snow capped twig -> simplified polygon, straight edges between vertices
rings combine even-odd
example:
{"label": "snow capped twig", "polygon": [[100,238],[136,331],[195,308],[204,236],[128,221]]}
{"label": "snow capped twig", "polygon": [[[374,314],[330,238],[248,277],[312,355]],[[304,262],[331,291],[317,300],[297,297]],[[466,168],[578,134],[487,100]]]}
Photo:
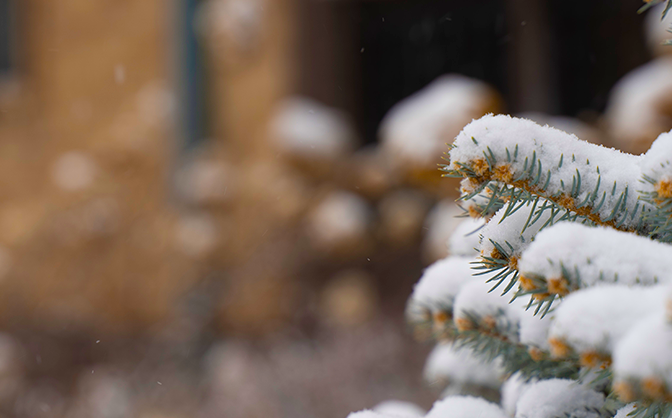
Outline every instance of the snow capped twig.
{"label": "snow capped twig", "polygon": [[424,222],[425,234],[422,244],[423,259],[432,262],[442,258],[449,254],[454,255],[458,255],[450,253],[446,245],[456,228],[462,221],[459,217],[462,211],[458,205],[451,199],[443,199],[434,206],[427,215]]}
{"label": "snow capped twig", "polygon": [[[647,154],[636,156],[579,141],[575,136],[525,120],[502,116],[486,116],[464,127],[450,153],[451,162],[445,169],[449,175],[464,176],[461,187],[463,207],[486,223],[464,222],[450,244],[460,254],[472,254],[473,238],[465,239],[463,230],[478,228],[480,261],[468,269],[469,258],[463,258],[459,269],[445,261],[420,281],[408,306],[424,306],[425,318],[441,331],[450,330],[451,344],[438,346],[434,352],[445,354],[443,375],[459,379],[462,372],[477,369],[452,348],[465,346],[474,354],[500,363],[506,374],[517,374],[506,387],[506,412],[520,418],[611,418],[623,404],[613,397],[614,393],[624,402],[637,401],[638,405],[619,409],[618,417],[631,413],[648,418],[669,416],[672,409],[672,302],[666,290],[672,283],[672,247],[663,241],[672,242],[672,133],[661,135]],[[451,409],[436,406],[427,416],[462,417],[463,407],[457,402]],[[515,295],[505,295],[517,282],[521,287]]]}
{"label": "snow capped twig", "polygon": [[461,191],[461,197],[458,202],[459,206],[470,216],[474,218],[483,218],[488,219],[498,211],[505,203],[498,192],[503,185],[496,181],[492,181],[484,185],[473,182],[470,178],[466,178],[461,181],[460,193]]}
{"label": "snow capped twig", "polygon": [[563,296],[579,288],[593,286],[599,283],[610,283],[650,285],[670,281],[672,277],[669,273],[669,261],[672,257],[672,247],[646,238],[604,227],[590,227],[575,223],[563,222],[541,231],[536,237],[534,242],[525,250],[518,264],[520,275],[519,281],[523,290],[534,293],[540,299],[556,295]]}
{"label": "snow capped twig", "polygon": [[641,188],[642,200],[656,206],[656,210],[647,214],[645,219],[652,227],[651,234],[661,241],[666,242],[672,242],[672,133],[663,133],[657,138],[644,156],[642,164],[643,177]]}
{"label": "snow capped twig", "polygon": [[614,418],[621,418],[632,417],[632,412],[636,410],[636,406],[633,402],[617,410],[617,412]]}
{"label": "snow capped twig", "polygon": [[449,239],[448,244],[449,253],[454,256],[474,257],[478,254],[478,250],[480,238],[480,232],[485,224],[484,219],[478,219],[468,218],[460,222]]}
{"label": "snow capped twig", "polygon": [[549,351],[550,347],[548,341],[549,330],[555,317],[554,311],[546,315],[536,315],[534,309],[524,307],[520,313],[519,332],[519,342],[529,347],[528,351],[533,355],[537,357]]}
{"label": "snow capped twig", "polygon": [[397,418],[422,418],[426,413],[423,409],[412,403],[398,400],[388,400],[380,403],[373,408],[373,411],[383,415],[391,416]]}
{"label": "snow capped twig", "polygon": [[[493,403],[488,402],[481,398],[465,396],[453,396],[436,402],[425,418],[507,418],[505,414],[499,406]],[[367,417],[350,417],[353,418],[369,418]]]}
{"label": "snow capped twig", "polygon": [[501,296],[499,292],[490,292],[492,285],[483,280],[472,280],[465,284],[460,290],[455,299],[453,313],[455,324],[458,330],[465,331],[477,329],[492,333],[496,333],[513,341],[517,341],[520,303],[509,304],[510,298]]}
{"label": "snow capped twig", "polygon": [[535,315],[535,309],[528,309],[528,304],[523,297],[510,302],[510,297],[503,296],[498,292],[490,291],[492,285],[476,278],[463,286],[455,298],[453,314],[456,327],[460,331],[468,331],[477,330],[488,335],[496,337],[508,342],[526,344],[532,355],[542,356],[539,350],[548,351],[547,338],[551,317]]}
{"label": "snow capped twig", "polygon": [[640,320],[663,306],[664,292],[662,286],[646,287],[630,287],[623,285],[605,285],[577,291],[569,295],[554,312],[554,319],[550,329],[551,350],[556,357],[563,357],[573,351],[579,354],[583,367],[595,367],[610,363],[613,349],[620,339]]}
{"label": "snow capped twig", "polygon": [[493,288],[497,288],[511,276],[507,286],[501,292],[505,294],[512,289],[518,278],[518,262],[524,248],[526,248],[540,229],[552,223],[553,219],[544,199],[540,205],[538,198],[534,202],[526,202],[518,206],[513,212],[507,207],[502,208],[490,219],[481,232],[481,242],[480,246],[481,260],[481,265],[475,268],[483,271],[478,274],[490,274],[489,282],[493,283]]}
{"label": "snow capped twig", "polygon": [[432,320],[436,330],[441,330],[452,323],[453,315],[453,305],[455,297],[463,286],[472,280],[471,265],[474,259],[467,257],[448,257],[433,264],[425,270],[419,281],[415,286],[407,307],[407,317],[411,323],[419,324]]}
{"label": "snow capped twig", "polygon": [[461,128],[472,119],[492,111],[495,93],[484,82],[458,75],[447,75],[437,79],[422,90],[402,101],[392,108],[381,123],[380,134],[385,151],[400,169],[408,169],[408,167],[434,169],[439,162],[446,143],[450,142]]}
{"label": "snow capped twig", "polygon": [[483,185],[493,179],[515,187],[506,190],[510,204],[517,201],[525,192],[546,198],[572,213],[582,216],[598,224],[608,225],[619,229],[643,232],[642,213],[651,209],[649,205],[638,200],[636,184],[641,177],[639,163],[643,157],[631,155],[582,141],[574,136],[547,126],[543,127],[531,121],[503,115],[487,115],[467,125],[457,137],[450,152],[450,163],[445,169],[449,174],[469,178],[475,184]]}
{"label": "snow capped twig", "polygon": [[497,389],[502,385],[503,370],[497,363],[493,364],[477,354],[470,347],[457,346],[453,343],[439,343],[431,352],[425,364],[424,377],[429,383],[443,382],[459,386],[471,385]]}
{"label": "snow capped twig", "polygon": [[602,410],[604,403],[604,395],[571,380],[563,379],[550,379],[531,384],[522,395],[516,405],[516,418],[554,418],[568,416],[575,418],[600,418],[604,417]]}
{"label": "snow capped twig", "polygon": [[502,386],[501,392],[502,396],[501,403],[502,407],[507,414],[511,417],[515,416],[516,405],[522,394],[535,382],[529,382],[520,375],[520,373],[515,373],[506,380]]}
{"label": "snow capped twig", "polygon": [[357,139],[354,129],[348,116],[339,110],[328,107],[312,99],[301,97],[290,97],[279,104],[270,125],[270,132],[273,138],[273,144],[279,151],[292,157],[304,159],[314,159],[322,162],[335,160],[348,154],[355,146]]}
{"label": "snow capped twig", "polygon": [[613,360],[613,368],[615,376],[614,387],[620,398],[626,402],[644,398],[645,399],[669,402],[672,392],[672,349],[672,326],[666,319],[664,314],[660,311],[642,319],[631,328],[614,349]]}
{"label": "snow capped twig", "polygon": [[363,411],[354,412],[350,413],[347,418],[399,418],[397,417],[382,413],[369,410],[361,410]]}
{"label": "snow capped twig", "polygon": [[[672,90],[672,78],[668,77],[672,69],[672,58],[664,57],[645,64],[635,69],[619,80],[610,93],[609,103],[604,116],[606,127],[616,146],[620,149],[635,153],[644,152],[654,138],[661,132],[670,128],[665,104]],[[665,25],[665,36],[669,38],[669,25]],[[655,17],[656,23],[661,23],[657,13]]]}
{"label": "snow capped twig", "polygon": [[541,199],[538,203],[527,202],[522,205],[513,213],[507,213],[506,207],[500,209],[490,220],[481,231],[482,240],[480,249],[482,256],[503,260],[508,258],[510,262],[516,264],[524,249],[532,240],[538,231],[543,227],[551,224],[550,211],[543,208],[545,201]]}

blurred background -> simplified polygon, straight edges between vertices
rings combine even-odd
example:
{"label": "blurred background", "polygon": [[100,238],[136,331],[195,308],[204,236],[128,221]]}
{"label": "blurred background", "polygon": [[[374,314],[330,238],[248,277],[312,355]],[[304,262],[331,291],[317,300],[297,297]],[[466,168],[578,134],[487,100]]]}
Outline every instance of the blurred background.
{"label": "blurred background", "polygon": [[428,347],[413,339],[403,321],[404,304],[425,266],[447,255],[446,242],[464,211],[455,205],[458,184],[437,171],[448,144],[466,123],[489,112],[515,114],[566,130],[581,138],[634,153],[643,152],[658,134],[672,127],[672,48],[659,45],[669,35],[658,11],[637,14],[640,0],[50,0],[0,0],[0,417],[250,417],[340,417],[388,399],[411,401],[427,409],[442,388],[440,382],[422,379]]}

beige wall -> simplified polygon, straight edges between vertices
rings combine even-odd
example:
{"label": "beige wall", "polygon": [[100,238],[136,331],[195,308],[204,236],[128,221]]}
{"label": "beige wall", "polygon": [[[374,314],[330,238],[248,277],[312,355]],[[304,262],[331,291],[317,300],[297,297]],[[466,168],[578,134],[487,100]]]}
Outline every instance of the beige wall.
{"label": "beige wall", "polygon": [[[0,86],[0,244],[6,259],[0,263],[3,276],[0,282],[0,310],[3,322],[44,328],[56,325],[77,329],[100,328],[119,331],[140,328],[167,317],[173,301],[186,285],[186,264],[173,248],[170,234],[176,215],[167,203],[166,177],[171,151],[174,116],[158,111],[170,91],[167,68],[168,53],[171,49],[170,12],[164,0],[58,0],[24,0],[17,2],[19,66],[14,76]],[[74,150],[95,168],[90,185],[75,191],[65,190],[54,181],[54,166],[62,155]]]}

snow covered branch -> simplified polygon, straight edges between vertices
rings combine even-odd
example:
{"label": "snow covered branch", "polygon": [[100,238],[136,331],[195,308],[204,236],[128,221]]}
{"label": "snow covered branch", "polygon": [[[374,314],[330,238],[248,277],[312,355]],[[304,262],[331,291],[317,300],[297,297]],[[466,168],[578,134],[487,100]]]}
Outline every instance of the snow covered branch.
{"label": "snow covered branch", "polygon": [[450,164],[443,169],[450,175],[468,178],[473,191],[478,191],[493,180],[512,186],[501,190],[499,195],[509,202],[510,206],[516,205],[526,194],[543,197],[566,211],[586,218],[596,223],[628,231],[645,232],[642,215],[651,209],[650,205],[638,199],[637,184],[642,177],[640,164],[643,157],[631,155],[582,141],[572,135],[547,126],[543,127],[531,121],[503,115],[488,115],[474,121],[465,127],[457,137],[450,152]]}
{"label": "snow covered branch", "polygon": [[519,282],[523,290],[534,293],[536,297],[541,299],[556,295],[563,296],[579,288],[588,287],[603,283],[617,283],[629,285],[650,285],[670,282],[672,278],[669,272],[669,261],[672,257],[672,246],[646,238],[604,227],[590,227],[576,223],[563,222],[541,231],[530,246],[524,251],[518,265],[520,275]]}

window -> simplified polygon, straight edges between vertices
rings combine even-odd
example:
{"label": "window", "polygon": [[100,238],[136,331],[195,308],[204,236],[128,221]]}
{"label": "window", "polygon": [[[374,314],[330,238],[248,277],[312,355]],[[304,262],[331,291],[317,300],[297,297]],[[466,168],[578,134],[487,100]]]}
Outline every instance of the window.
{"label": "window", "polygon": [[14,19],[13,7],[14,5],[12,0],[0,0],[0,74],[5,74],[13,70],[15,65],[14,58],[14,41],[13,37]]}

